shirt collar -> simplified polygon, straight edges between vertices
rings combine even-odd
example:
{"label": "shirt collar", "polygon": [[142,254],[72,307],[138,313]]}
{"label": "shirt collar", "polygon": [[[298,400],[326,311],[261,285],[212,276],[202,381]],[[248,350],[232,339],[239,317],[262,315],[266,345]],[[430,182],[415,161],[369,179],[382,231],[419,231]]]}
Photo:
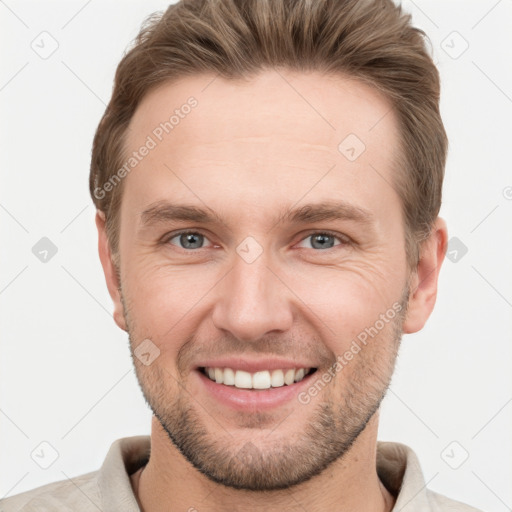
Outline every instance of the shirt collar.
{"label": "shirt collar", "polygon": [[377,447],[377,472],[380,479],[385,486],[396,498],[395,505],[391,512],[426,512],[432,510],[427,493],[426,485],[419,461],[413,450],[404,444],[391,442],[378,442]]}
{"label": "shirt collar", "polygon": [[100,469],[97,482],[101,497],[102,510],[130,512],[141,512],[131,485],[130,475],[142,466],[146,464],[149,459],[150,447],[150,436],[136,436],[119,439],[113,443]]}
{"label": "shirt collar", "polygon": [[[150,447],[150,436],[135,436],[119,439],[113,443],[99,471],[97,483],[100,491],[103,510],[121,510],[125,512],[140,512],[138,504],[131,485],[130,475],[149,461]],[[397,498],[392,512],[426,512],[432,510],[428,498],[424,479],[418,459],[412,449],[403,444],[388,442],[377,442],[377,473],[384,486]]]}

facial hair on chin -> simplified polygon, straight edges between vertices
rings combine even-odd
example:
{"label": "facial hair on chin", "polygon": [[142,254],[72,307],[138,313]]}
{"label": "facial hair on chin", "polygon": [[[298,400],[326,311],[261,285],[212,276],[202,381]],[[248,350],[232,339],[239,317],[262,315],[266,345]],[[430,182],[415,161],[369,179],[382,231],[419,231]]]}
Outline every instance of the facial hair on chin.
{"label": "facial hair on chin", "polygon": [[[357,364],[352,373],[354,377],[343,382],[342,396],[335,400],[327,398],[315,406],[303,431],[285,440],[281,439],[269,447],[268,440],[263,447],[242,439],[239,444],[229,433],[214,434],[208,427],[208,423],[218,426],[215,422],[201,419],[202,407],[194,408],[195,400],[177,384],[176,379],[160,366],[153,364],[148,367],[135,365],[138,381],[145,399],[172,443],[195,468],[214,482],[232,488],[256,491],[269,491],[287,488],[304,482],[319,474],[331,464],[345,455],[377,411],[390,383],[402,334],[401,328],[408,301],[407,287],[401,299],[402,309],[391,322],[385,335],[387,339],[375,339],[373,347],[369,344],[360,351],[350,364]],[[133,322],[128,320],[129,312],[125,309],[130,342],[132,349],[137,344],[134,339]],[[294,421],[293,414],[283,421]],[[256,418],[252,418],[253,428],[257,426]],[[262,415],[259,421],[264,421],[266,415]]]}

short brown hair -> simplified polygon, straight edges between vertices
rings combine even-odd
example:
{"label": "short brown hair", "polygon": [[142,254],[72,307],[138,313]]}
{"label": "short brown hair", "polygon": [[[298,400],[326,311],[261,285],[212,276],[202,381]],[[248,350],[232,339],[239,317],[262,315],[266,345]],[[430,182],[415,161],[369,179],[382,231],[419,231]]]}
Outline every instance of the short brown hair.
{"label": "short brown hair", "polygon": [[146,19],[132,47],[120,62],[116,72],[112,97],[94,136],[90,174],[90,193],[97,208],[105,213],[108,239],[115,259],[118,255],[119,214],[123,185],[104,187],[126,160],[124,143],[128,125],[141,99],[157,85],[189,75],[209,72],[230,79],[247,79],[268,68],[285,68],[297,71],[318,71],[352,76],[378,89],[391,101],[400,126],[399,163],[393,185],[401,198],[405,222],[406,252],[411,269],[417,266],[420,244],[428,235],[439,212],[448,142],[439,111],[440,81],[438,72],[426,48],[427,35],[411,25],[411,16],[390,0],[181,0],[162,13],[155,13]]}

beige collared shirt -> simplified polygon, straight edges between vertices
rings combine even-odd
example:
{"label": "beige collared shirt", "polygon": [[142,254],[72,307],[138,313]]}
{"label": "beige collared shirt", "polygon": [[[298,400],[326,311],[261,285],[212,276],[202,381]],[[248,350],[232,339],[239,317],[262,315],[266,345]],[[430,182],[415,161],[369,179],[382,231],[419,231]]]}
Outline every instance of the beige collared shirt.
{"label": "beige collared shirt", "polygon": [[[131,486],[130,475],[146,463],[149,457],[150,443],[150,436],[136,436],[117,440],[113,443],[99,471],[92,472],[70,479],[49,484],[21,494],[0,500],[0,511],[5,512],[58,512],[62,511],[85,512],[141,512]],[[482,512],[472,507],[427,490],[422,472],[417,457],[409,447],[399,443],[379,442],[377,452],[377,470],[380,479],[397,500],[392,512]]]}

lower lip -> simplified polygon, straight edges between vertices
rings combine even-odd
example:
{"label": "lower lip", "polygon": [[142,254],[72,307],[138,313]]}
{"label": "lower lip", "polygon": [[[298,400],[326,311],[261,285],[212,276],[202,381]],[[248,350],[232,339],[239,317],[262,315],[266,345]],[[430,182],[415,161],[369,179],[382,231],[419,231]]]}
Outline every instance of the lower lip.
{"label": "lower lip", "polygon": [[216,400],[234,409],[243,411],[252,410],[265,410],[277,407],[297,398],[298,394],[310,385],[310,380],[317,372],[310,373],[300,381],[290,385],[286,385],[279,387],[260,390],[252,390],[242,389],[214,382],[205,375],[198,369],[194,373],[198,375],[200,381],[205,388],[207,393],[211,394]]}

